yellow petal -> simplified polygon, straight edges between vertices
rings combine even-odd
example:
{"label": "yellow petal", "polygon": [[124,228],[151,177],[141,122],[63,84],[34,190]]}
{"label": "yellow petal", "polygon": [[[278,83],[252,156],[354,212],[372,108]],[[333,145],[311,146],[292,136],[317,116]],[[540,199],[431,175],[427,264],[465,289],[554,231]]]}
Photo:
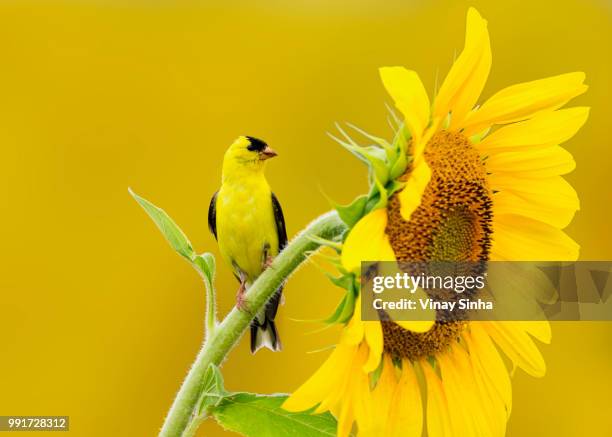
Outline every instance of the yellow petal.
{"label": "yellow petal", "polygon": [[575,97],[585,92],[587,88],[583,83],[585,77],[584,73],[575,72],[544,79],[528,82],[508,87],[498,92],[489,99],[477,110],[468,115],[464,124],[465,134],[470,136],[481,131],[494,124],[505,124],[528,119],[543,111],[551,111],[559,108]]}
{"label": "yellow petal", "polygon": [[[416,309],[409,312],[411,313],[413,320],[397,320],[393,319],[393,311],[388,312],[393,321],[400,326],[405,329],[413,332],[422,333],[429,331],[434,324],[436,319],[436,311],[428,308],[424,309],[419,305],[417,305]],[[420,288],[417,288],[415,292],[412,296],[413,300],[418,302],[427,299],[428,295]],[[399,314],[404,314],[401,310]]]}
{"label": "yellow petal", "polygon": [[564,178],[557,176],[540,179],[532,179],[520,178],[513,175],[501,174],[491,174],[489,180],[493,190],[499,191],[493,195],[494,216],[518,215],[527,217],[553,226],[559,229],[566,227],[572,220],[576,211],[580,209],[580,203],[577,194],[571,185]]}
{"label": "yellow petal", "polygon": [[373,407],[375,411],[375,416],[385,422],[388,414],[388,407],[397,384],[396,371],[391,357],[385,354],[383,357],[383,366],[380,377],[377,382],[372,394],[374,402]]}
{"label": "yellow petal", "polygon": [[[341,337],[341,343],[349,345],[355,345],[359,344],[362,340],[364,335],[364,323],[359,316],[353,315]],[[355,307],[355,311],[357,311],[357,304]]]}
{"label": "yellow petal", "polygon": [[471,370],[468,371],[469,364],[465,364],[466,357],[457,353],[457,348],[452,348],[451,351],[437,355],[436,358],[440,366],[440,370],[442,381],[447,398],[448,407],[450,415],[450,421],[455,435],[459,435],[467,437],[477,437],[485,434],[480,432],[480,421],[482,413],[477,396]]}
{"label": "yellow petal", "polygon": [[452,111],[451,128],[459,126],[467,114],[472,110],[478,99],[487,80],[491,65],[491,52],[487,27],[487,23],[474,8],[469,8],[467,16],[466,36],[464,49],[451,68],[436,97],[434,107],[434,117],[445,118],[448,113]]}
{"label": "yellow petal", "polygon": [[470,325],[470,333],[464,336],[468,344],[471,359],[474,364],[474,367],[480,369],[487,383],[491,385],[505,406],[506,410],[506,416],[509,417],[512,406],[512,388],[509,374],[497,350],[485,330],[479,322],[472,322]]}
{"label": "yellow petal", "polygon": [[341,364],[341,375],[332,381],[327,381],[329,394],[313,412],[317,414],[330,410],[339,422],[338,429],[343,428],[340,424],[341,418],[345,414],[346,420],[350,420],[349,429],[354,417],[355,392],[354,391],[356,378],[362,374],[361,368],[365,360],[365,352],[366,348],[362,345],[354,346],[348,346],[341,344],[336,347],[347,349],[347,355]]}
{"label": "yellow petal", "polygon": [[478,390],[484,419],[481,423],[481,426],[488,431],[485,435],[493,437],[503,437],[505,434],[507,420],[508,416],[506,408],[502,400],[488,380],[483,367],[479,362],[472,357],[470,352],[470,362],[473,372],[476,389]]}
{"label": "yellow petal", "polygon": [[372,394],[370,390],[369,375],[362,371],[363,362],[366,358],[368,348],[362,344],[361,357],[358,366],[354,368],[351,378],[352,397],[354,405],[355,420],[356,420],[360,435],[366,435],[370,434],[370,430],[374,429],[377,419],[371,415],[373,404]]}
{"label": "yellow petal", "polygon": [[410,220],[411,215],[421,203],[422,196],[431,178],[431,170],[423,158],[415,159],[414,167],[409,176],[405,186],[402,191],[399,192],[398,196],[400,203],[400,213],[405,220]]}
{"label": "yellow petal", "polygon": [[449,420],[450,415],[445,392],[440,379],[435,373],[428,362],[422,361],[420,364],[426,379],[427,389],[427,428],[429,437],[454,437],[462,434],[454,433]]}
{"label": "yellow petal", "polygon": [[343,331],[341,338],[341,343],[351,345],[356,345],[360,343],[364,337],[365,325],[361,317],[361,293],[357,298],[354,308],[354,313],[346,327]]}
{"label": "yellow petal", "polygon": [[[510,300],[517,298],[521,299],[521,304],[531,305],[540,302],[552,305],[558,301],[558,293],[555,286],[551,281],[547,274],[536,264],[532,263],[495,263],[494,268],[490,269],[487,278],[488,288],[496,297],[501,297],[500,294],[510,295],[506,298]],[[541,320],[545,319],[544,314],[539,318],[540,311],[532,313],[537,317],[530,320]]]}
{"label": "yellow petal", "polygon": [[434,321],[405,321],[399,320],[401,321],[393,321],[398,325],[405,329],[413,332],[420,333],[428,332],[434,324]]}
{"label": "yellow petal", "polygon": [[389,413],[385,431],[382,435],[392,437],[420,437],[422,433],[423,423],[423,416],[422,405],[419,386],[411,361],[404,360],[402,364],[402,375],[395,389],[390,405]]}
{"label": "yellow petal", "polygon": [[536,377],[543,377],[546,371],[546,366],[543,358],[540,352],[531,339],[516,322],[483,322],[489,334],[506,355],[518,366],[524,370],[530,375]]}
{"label": "yellow petal", "polygon": [[546,344],[550,344],[552,335],[550,323],[548,320],[543,320],[539,321],[521,321],[515,322],[527,332],[538,340]]}
{"label": "yellow petal", "polygon": [[466,404],[475,406],[480,413],[474,413],[472,408],[469,408],[470,414],[478,432],[478,436],[502,437],[505,433],[506,415],[506,411],[502,402],[485,382],[480,372],[476,373],[468,353],[461,345],[455,344],[452,348],[451,358],[463,385],[461,391],[467,399],[471,399]]}
{"label": "yellow petal", "polygon": [[384,86],[394,101],[396,106],[405,117],[405,122],[412,135],[414,145],[418,144],[429,122],[430,116],[430,104],[428,95],[417,73],[402,67],[384,67],[379,69]]}
{"label": "yellow petal", "polygon": [[387,421],[390,403],[397,384],[397,379],[395,375],[395,368],[390,356],[384,355],[381,373],[376,385],[370,394],[370,410],[368,414],[371,418],[370,426],[367,430],[362,426],[359,427],[359,437],[377,437],[383,434]]}
{"label": "yellow petal", "polygon": [[571,153],[559,146],[553,146],[534,150],[527,150],[516,152],[506,152],[489,154],[486,161],[487,169],[494,174],[506,174],[524,178],[544,178],[566,174],[574,170],[575,166],[575,162]]}
{"label": "yellow petal", "polygon": [[342,263],[345,269],[352,272],[359,272],[360,270],[362,261],[395,261],[395,256],[385,231],[387,223],[387,210],[383,208],[374,211],[363,217],[351,230],[343,246],[341,258]]}
{"label": "yellow petal", "polygon": [[365,329],[365,338],[369,348],[369,352],[368,359],[363,367],[363,372],[367,373],[372,372],[377,368],[380,362],[383,350],[383,337],[382,328],[380,322],[374,321],[363,322]]}
{"label": "yellow petal", "polygon": [[334,394],[333,392],[339,388],[336,382],[341,382],[346,376],[348,370],[352,362],[357,347],[350,347],[342,345],[338,345],[319,369],[300,387],[284,402],[282,407],[289,411],[295,412],[307,410],[320,403],[330,396]]}
{"label": "yellow petal", "polygon": [[350,434],[353,426],[354,418],[354,411],[352,403],[346,402],[341,404],[340,412],[337,416],[338,423],[336,437],[348,437]]}
{"label": "yellow petal", "polygon": [[492,250],[501,259],[516,261],[573,261],[577,259],[579,254],[579,246],[562,231],[550,225],[518,215],[499,215],[494,217],[494,228]]}
{"label": "yellow petal", "polygon": [[545,148],[563,143],[573,137],[586,121],[589,114],[589,107],[575,107],[549,112],[541,113],[528,120],[500,128],[484,138],[477,146],[485,154],[495,151],[521,151],[527,149]]}
{"label": "yellow petal", "polygon": [[383,367],[379,378],[373,391],[373,398],[375,401],[374,408],[382,414],[377,414],[378,417],[386,417],[387,412],[385,404],[389,404],[393,393],[397,384],[396,371],[392,358],[386,354],[383,357]]}

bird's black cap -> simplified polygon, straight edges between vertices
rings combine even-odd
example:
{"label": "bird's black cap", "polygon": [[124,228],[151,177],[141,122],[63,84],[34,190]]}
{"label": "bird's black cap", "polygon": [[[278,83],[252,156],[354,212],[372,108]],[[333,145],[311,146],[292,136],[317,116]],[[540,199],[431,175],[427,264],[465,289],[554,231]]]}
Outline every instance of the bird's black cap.
{"label": "bird's black cap", "polygon": [[246,136],[250,143],[247,147],[248,150],[253,151],[261,152],[262,151],[267,147],[267,143],[264,142],[264,141],[254,137],[250,136]]}

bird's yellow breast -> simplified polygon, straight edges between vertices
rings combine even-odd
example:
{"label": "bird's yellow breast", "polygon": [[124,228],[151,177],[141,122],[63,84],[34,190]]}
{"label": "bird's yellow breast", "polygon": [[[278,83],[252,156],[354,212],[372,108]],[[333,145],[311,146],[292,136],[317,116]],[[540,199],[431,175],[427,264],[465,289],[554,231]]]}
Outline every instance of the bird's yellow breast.
{"label": "bird's yellow breast", "polygon": [[278,239],[272,204],[270,188],[263,175],[250,175],[239,179],[223,183],[217,197],[217,235],[220,251],[226,262],[234,268],[234,273],[239,275],[238,268],[247,275],[249,282],[253,282],[263,270],[264,256],[264,248],[269,246],[269,253],[272,257],[278,254]]}

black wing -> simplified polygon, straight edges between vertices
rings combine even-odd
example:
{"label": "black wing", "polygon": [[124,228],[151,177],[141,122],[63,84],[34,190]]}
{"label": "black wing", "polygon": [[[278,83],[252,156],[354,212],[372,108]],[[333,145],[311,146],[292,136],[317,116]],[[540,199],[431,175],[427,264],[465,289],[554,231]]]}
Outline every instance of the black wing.
{"label": "black wing", "polygon": [[279,251],[283,249],[287,244],[287,234],[286,230],[284,217],[282,209],[280,203],[276,197],[272,192],[272,202],[275,221],[277,230],[277,234],[279,245]]}
{"label": "black wing", "polygon": [[217,239],[216,216],[216,203],[218,194],[218,190],[213,196],[210,202],[208,213],[208,225],[210,232],[214,235],[215,239]]}
{"label": "black wing", "polygon": [[[287,235],[284,217],[282,209],[278,200],[274,194],[272,194],[272,202],[275,221],[277,229],[277,233],[279,245],[279,253],[287,244]],[[281,298],[281,296],[284,284],[281,284],[273,296],[271,297],[266,306],[265,312],[266,316],[266,321],[274,321]]]}

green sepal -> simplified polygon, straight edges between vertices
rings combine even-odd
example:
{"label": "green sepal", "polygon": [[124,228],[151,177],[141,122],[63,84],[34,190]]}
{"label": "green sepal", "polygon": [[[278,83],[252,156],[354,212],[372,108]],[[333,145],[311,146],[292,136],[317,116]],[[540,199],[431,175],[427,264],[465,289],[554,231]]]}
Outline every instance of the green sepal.
{"label": "green sepal", "polygon": [[406,154],[400,151],[396,160],[393,164],[390,170],[390,176],[389,176],[392,181],[401,176],[405,173],[408,166],[408,158]]}
{"label": "green sepal", "polygon": [[393,356],[392,358],[392,362],[394,366],[400,369],[402,368],[402,358],[398,356]]}
{"label": "green sepal", "polygon": [[337,212],[342,221],[350,228],[351,228],[363,217],[366,204],[368,200],[368,195],[362,195],[355,198],[349,205],[344,205],[334,204],[334,208]]}
{"label": "green sepal", "polygon": [[164,210],[156,206],[152,203],[136,194],[129,187],[128,191],[140,205],[154,222],[174,250],[189,261],[193,261],[195,253],[191,244],[186,235]]}
{"label": "green sepal", "polygon": [[390,162],[395,158],[395,149],[393,145],[388,143],[385,139],[372,135],[358,127],[348,122],[347,125],[365,137],[369,139],[386,151],[387,161]]}
{"label": "green sepal", "polygon": [[410,140],[412,136],[410,131],[406,127],[403,123],[402,125],[395,135],[393,140],[392,145],[396,150],[407,154],[407,147]]}
{"label": "green sepal", "polygon": [[427,357],[427,360],[433,368],[434,368],[438,367],[436,365],[437,363],[435,357],[434,357],[430,355],[430,356]]}
{"label": "green sepal", "polygon": [[411,134],[403,124],[395,135],[393,142],[393,146],[396,150],[396,158],[391,167],[390,172],[390,180],[394,180],[405,173],[411,160],[411,156],[409,154],[407,149]]}
{"label": "green sepal", "polygon": [[370,212],[374,211],[376,208],[377,210],[376,205],[380,204],[380,200],[381,198],[380,194],[377,190],[371,197],[369,197],[365,210],[365,215]]}
{"label": "green sepal", "polygon": [[480,132],[470,137],[469,139],[472,144],[476,144],[480,143],[489,132],[491,127],[487,127],[487,128]]}
{"label": "green sepal", "polygon": [[384,365],[384,360],[380,360],[380,362],[377,368],[370,374],[370,378],[369,382],[370,384],[370,389],[373,390],[376,386],[382,374],[382,372]]}
{"label": "green sepal", "polygon": [[308,235],[308,239],[320,245],[320,246],[329,247],[339,252],[340,252],[342,248],[342,244],[339,242],[312,235]]}
{"label": "green sepal", "polygon": [[323,323],[332,324],[339,323],[339,320],[344,311],[345,305],[346,307],[348,297],[348,293],[345,293],[345,294],[338,305],[334,311],[328,318],[323,320]]}
{"label": "green sepal", "polygon": [[355,283],[355,278],[353,274],[348,274],[338,277],[328,276],[333,283],[338,286],[345,289],[346,293],[330,317],[323,322],[330,324],[337,323],[346,323],[350,319],[354,312],[354,308],[357,296],[358,296],[358,289]]}
{"label": "green sepal", "polygon": [[448,129],[452,120],[452,114],[449,112],[445,117],[441,124],[441,129]]}
{"label": "green sepal", "polygon": [[375,146],[368,146],[364,147],[360,147],[358,152],[369,166],[371,179],[377,179],[386,183],[389,179],[389,171],[386,153],[383,149]]}
{"label": "green sepal", "polygon": [[398,180],[394,180],[389,183],[388,183],[386,187],[387,194],[390,198],[394,193],[403,189],[406,184],[407,183]]}
{"label": "green sepal", "polygon": [[379,147],[373,146],[362,147],[350,139],[346,133],[339,127],[340,132],[351,142],[346,142],[335,136],[330,134],[330,137],[333,139],[359,159],[368,165],[371,177],[375,177],[386,182],[389,177],[389,171],[385,151]]}
{"label": "green sepal", "polygon": [[346,290],[351,290],[354,285],[354,276],[349,273],[336,277],[329,273],[325,274],[331,282],[335,285]]}
{"label": "green sepal", "polygon": [[364,211],[364,216],[373,211],[381,208],[386,207],[388,200],[388,194],[386,189],[381,182],[374,178],[373,184],[371,185],[370,192],[368,195],[368,199]]}
{"label": "green sepal", "polygon": [[[326,262],[330,264],[337,269],[341,269],[342,267],[340,253],[342,252],[337,250],[335,255],[326,255],[317,249],[315,250],[305,252],[305,256],[312,261],[316,255],[316,259],[322,259]],[[320,269],[323,273],[327,271],[321,268],[320,268],[316,262],[313,262],[313,265]]]}
{"label": "green sepal", "polygon": [[354,286],[349,290],[347,290],[346,299],[344,303],[343,310],[338,318],[337,323],[347,323],[353,315],[357,297],[357,292]]}

